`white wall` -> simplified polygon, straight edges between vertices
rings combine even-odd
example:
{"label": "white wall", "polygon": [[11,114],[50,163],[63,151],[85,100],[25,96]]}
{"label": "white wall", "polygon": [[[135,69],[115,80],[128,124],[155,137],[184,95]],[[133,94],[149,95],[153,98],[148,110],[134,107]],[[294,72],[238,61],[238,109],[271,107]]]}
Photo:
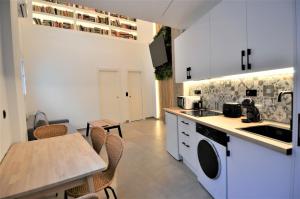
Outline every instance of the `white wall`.
{"label": "white wall", "polygon": [[[17,5],[15,0],[2,0],[0,3],[0,52],[0,79],[1,83],[0,90],[0,109],[1,113],[0,130],[0,160],[11,144],[17,142],[26,140],[26,122],[24,104],[24,99],[21,88],[20,68],[21,58],[18,23],[17,16]],[[2,114],[3,109],[7,114],[6,119],[3,119]]]}
{"label": "white wall", "polygon": [[[127,70],[140,70],[143,74],[143,85],[144,117],[155,116],[155,88],[152,64],[148,48],[148,44],[152,39],[152,23],[138,21],[142,26],[138,33],[139,41],[133,41],[102,36],[95,34],[33,25],[31,19],[21,21],[22,34],[21,34],[24,50],[24,56],[26,71],[28,93],[26,97],[26,103],[27,113],[32,113],[37,110],[41,110],[47,113],[49,119],[68,118],[75,127],[80,128],[85,127],[87,120],[94,120],[100,117],[99,112],[98,73],[99,69],[112,70],[119,70],[122,74],[122,89],[125,97],[127,77],[126,79]],[[123,121],[128,120],[127,104],[126,100],[122,105],[122,109],[126,112],[123,117]],[[144,27],[148,31],[140,32]]]}

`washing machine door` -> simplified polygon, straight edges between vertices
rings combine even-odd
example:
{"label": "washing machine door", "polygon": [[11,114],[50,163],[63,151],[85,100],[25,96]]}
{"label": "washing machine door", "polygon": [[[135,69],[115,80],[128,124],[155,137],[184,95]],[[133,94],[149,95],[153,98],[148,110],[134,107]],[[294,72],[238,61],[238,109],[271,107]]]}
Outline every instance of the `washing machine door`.
{"label": "washing machine door", "polygon": [[216,179],[219,177],[221,169],[221,164],[219,156],[216,149],[213,144],[213,143],[206,139],[202,139],[198,144],[197,152],[198,154],[198,159],[201,167],[206,176],[211,179]]}

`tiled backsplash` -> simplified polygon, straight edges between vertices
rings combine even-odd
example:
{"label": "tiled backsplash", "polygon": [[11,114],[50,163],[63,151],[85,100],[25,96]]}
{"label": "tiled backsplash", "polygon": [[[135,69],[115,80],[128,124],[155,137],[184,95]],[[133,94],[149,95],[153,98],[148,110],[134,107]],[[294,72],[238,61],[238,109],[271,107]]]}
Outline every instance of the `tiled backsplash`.
{"label": "tiled backsplash", "polygon": [[293,74],[285,74],[283,75],[264,76],[258,77],[246,77],[234,79],[227,80],[223,79],[215,80],[208,80],[190,83],[185,83],[185,91],[190,95],[195,95],[193,90],[201,90],[204,101],[205,106],[211,109],[222,110],[222,107],[225,102],[237,102],[241,103],[246,96],[246,89],[257,89],[257,97],[253,97],[256,104],[261,113],[263,119],[271,120],[280,122],[289,123],[291,115],[291,97],[287,95],[283,98],[282,102],[277,102],[277,98],[280,91],[289,90],[293,90]]}

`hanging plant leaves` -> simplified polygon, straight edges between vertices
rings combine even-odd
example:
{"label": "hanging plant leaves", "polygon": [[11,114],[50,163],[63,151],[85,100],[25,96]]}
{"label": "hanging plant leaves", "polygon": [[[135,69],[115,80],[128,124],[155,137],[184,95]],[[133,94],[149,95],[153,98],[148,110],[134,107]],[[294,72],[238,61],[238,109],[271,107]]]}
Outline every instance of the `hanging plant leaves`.
{"label": "hanging plant leaves", "polygon": [[163,35],[165,46],[168,60],[169,61],[164,64],[160,66],[154,67],[155,71],[155,75],[157,80],[164,80],[168,79],[172,77],[172,54],[171,35],[171,28],[166,26],[163,26],[159,31],[154,38],[154,39],[161,35]]}

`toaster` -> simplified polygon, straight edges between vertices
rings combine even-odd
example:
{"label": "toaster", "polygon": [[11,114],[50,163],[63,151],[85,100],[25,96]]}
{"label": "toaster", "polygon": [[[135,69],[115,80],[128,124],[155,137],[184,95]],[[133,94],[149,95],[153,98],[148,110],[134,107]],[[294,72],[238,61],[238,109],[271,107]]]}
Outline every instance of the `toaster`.
{"label": "toaster", "polygon": [[237,118],[242,116],[242,108],[241,104],[237,103],[224,103],[223,106],[223,115],[226,117]]}

